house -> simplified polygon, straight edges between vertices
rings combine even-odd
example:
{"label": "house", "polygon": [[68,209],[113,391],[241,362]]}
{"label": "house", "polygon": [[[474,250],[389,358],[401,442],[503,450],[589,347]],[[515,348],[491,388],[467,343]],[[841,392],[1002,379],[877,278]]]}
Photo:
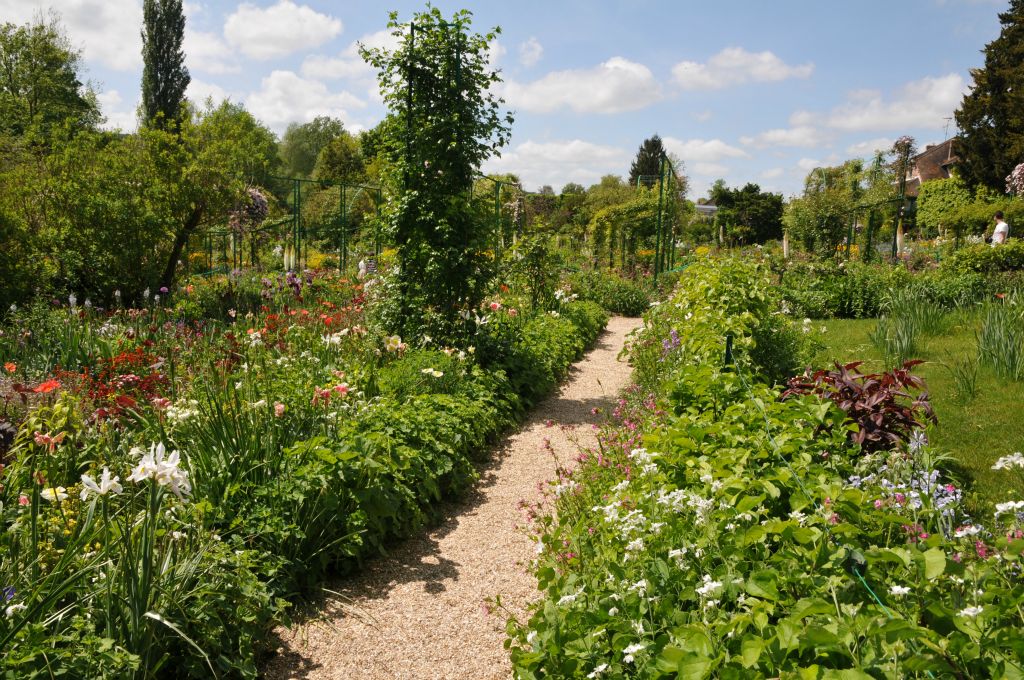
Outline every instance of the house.
{"label": "house", "polygon": [[941,144],[927,145],[923,151],[911,159],[911,165],[907,178],[905,196],[916,198],[922,183],[930,180],[950,178],[950,170],[959,160],[955,153],[955,144],[958,139],[954,137],[945,141]]}
{"label": "house", "polygon": [[696,212],[701,220],[710,222],[713,221],[718,210],[718,206],[711,204],[701,204],[699,203],[695,205]]}

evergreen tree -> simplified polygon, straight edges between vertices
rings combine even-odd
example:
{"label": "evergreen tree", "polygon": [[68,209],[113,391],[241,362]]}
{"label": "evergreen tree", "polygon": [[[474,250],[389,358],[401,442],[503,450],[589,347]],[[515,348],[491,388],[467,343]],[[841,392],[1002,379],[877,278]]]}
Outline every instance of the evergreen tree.
{"label": "evergreen tree", "polygon": [[181,0],[144,0],[143,7],[144,24],[142,34],[144,67],[142,81],[142,99],[144,119],[147,124],[162,129],[175,128],[181,117],[185,93],[191,79],[184,64],[183,44],[185,21]]}
{"label": "evergreen tree", "polygon": [[984,48],[985,64],[983,68],[972,70],[973,88],[964,98],[955,115],[962,139],[955,150],[962,160],[961,173],[965,181],[973,187],[982,186],[1003,193],[1006,187],[1006,178],[1018,163],[1024,162],[1024,0],[1011,0],[1009,9],[998,16],[1002,26],[999,37]]}
{"label": "evergreen tree", "polygon": [[[639,148],[636,157],[631,165],[629,179],[629,186],[636,186],[638,178],[661,175],[661,158],[665,150],[661,139],[657,134],[643,142]],[[651,185],[651,180],[646,178],[647,185]]]}

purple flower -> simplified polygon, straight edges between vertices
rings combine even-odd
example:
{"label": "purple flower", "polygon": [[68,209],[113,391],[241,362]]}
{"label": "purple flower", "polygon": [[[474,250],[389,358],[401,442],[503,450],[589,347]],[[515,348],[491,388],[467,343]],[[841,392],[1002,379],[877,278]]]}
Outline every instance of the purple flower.
{"label": "purple flower", "polygon": [[0,589],[0,597],[6,602],[12,600],[16,593],[16,589],[12,586],[8,586]]}
{"label": "purple flower", "polygon": [[161,287],[158,291],[162,294],[167,294],[169,291],[167,287]]}

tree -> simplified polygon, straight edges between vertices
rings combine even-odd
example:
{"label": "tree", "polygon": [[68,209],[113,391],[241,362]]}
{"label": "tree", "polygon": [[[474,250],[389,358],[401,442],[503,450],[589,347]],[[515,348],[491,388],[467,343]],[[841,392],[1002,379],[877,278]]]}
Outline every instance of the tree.
{"label": "tree", "polygon": [[411,24],[401,24],[392,11],[388,26],[401,42],[396,50],[363,47],[360,54],[378,70],[378,83],[390,112],[384,134],[384,144],[389,160],[387,223],[396,243],[399,268],[394,279],[395,291],[393,313],[381,321],[405,335],[452,339],[471,328],[459,316],[480,304],[491,274],[493,235],[481,227],[471,196],[474,177],[482,163],[508,142],[513,116],[500,112],[503,101],[492,92],[501,79],[488,63],[489,44],[498,36],[499,28],[485,34],[471,33],[471,13],[463,9],[446,21],[436,7],[415,15]]}
{"label": "tree", "polygon": [[144,24],[142,33],[143,49],[142,104],[144,119],[147,125],[162,129],[176,129],[184,113],[183,108],[186,90],[190,82],[190,76],[184,64],[183,44],[185,21],[181,0],[144,0],[143,5]]}
{"label": "tree", "polygon": [[281,140],[280,147],[280,155],[284,165],[284,171],[288,176],[307,178],[314,172],[317,160],[322,150],[334,139],[346,133],[342,121],[328,116],[317,116],[313,121],[303,124],[293,123],[288,126]]}
{"label": "tree", "polygon": [[628,184],[635,187],[639,178],[648,178],[642,180],[649,186],[658,181],[649,179],[651,177],[658,177],[661,173],[661,160],[665,151],[662,140],[657,134],[643,141],[631,166]]}
{"label": "tree", "polygon": [[345,130],[323,147],[317,158],[313,173],[314,179],[353,183],[357,183],[365,180],[363,160],[359,141]]}
{"label": "tree", "polygon": [[1006,178],[1018,163],[1024,162],[1024,0],[1011,0],[1009,10],[998,15],[1001,25],[1000,35],[984,48],[985,64],[983,68],[972,69],[973,86],[963,99],[955,115],[961,134],[955,150],[960,157],[963,180],[971,187],[983,186],[1000,193],[1005,192]]}
{"label": "tree", "polygon": [[92,129],[100,122],[101,117],[95,93],[81,82],[79,74],[82,68],[80,53],[72,47],[57,18],[53,16],[22,26],[6,23],[0,26],[0,132],[20,137],[33,132],[46,139],[51,130],[67,123],[73,130]]}
{"label": "tree", "polygon": [[918,225],[932,233],[941,233],[947,229],[956,226],[954,216],[958,210],[972,202],[972,195],[962,180],[955,174],[949,178],[932,180],[922,184],[919,191],[916,208]]}
{"label": "tree", "polygon": [[759,185],[750,182],[741,188],[730,189],[723,180],[717,180],[709,191],[709,201],[718,207],[718,219],[725,227],[727,236],[741,243],[762,243],[770,239],[782,238],[783,199],[782,195],[761,191]]}

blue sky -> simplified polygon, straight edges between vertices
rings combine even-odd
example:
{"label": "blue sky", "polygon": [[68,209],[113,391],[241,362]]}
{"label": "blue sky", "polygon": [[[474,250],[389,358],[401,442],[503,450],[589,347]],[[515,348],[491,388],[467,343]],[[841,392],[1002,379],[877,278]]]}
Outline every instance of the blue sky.
{"label": "blue sky", "polygon": [[[870,154],[902,134],[914,135],[920,146],[944,140],[947,121],[970,82],[969,70],[982,64],[981,48],[999,34],[998,14],[1008,3],[998,0],[863,0],[843,3],[814,0],[680,2],[644,0],[625,2],[566,0],[473,3],[435,1],[446,15],[464,6],[473,11],[476,29],[503,28],[491,57],[506,79],[500,90],[516,117],[511,145],[484,170],[518,173],[530,189],[549,183],[558,190],[569,180],[589,185],[608,172],[625,176],[639,143],[656,132],[683,161],[696,199],[720,176],[733,186],[751,181],[787,195],[798,193],[810,168]],[[311,0],[188,0],[186,46],[192,98],[227,97],[240,102],[279,134],[292,121],[305,122],[320,114],[339,117],[354,131],[374,125],[384,114],[372,71],[353,53],[356,41],[386,45],[387,10],[396,9],[404,19],[423,7],[421,3]],[[139,97],[141,0],[0,0],[0,18],[22,23],[41,10],[57,10],[73,43],[82,49],[90,78],[100,95],[109,126],[133,130]]]}

